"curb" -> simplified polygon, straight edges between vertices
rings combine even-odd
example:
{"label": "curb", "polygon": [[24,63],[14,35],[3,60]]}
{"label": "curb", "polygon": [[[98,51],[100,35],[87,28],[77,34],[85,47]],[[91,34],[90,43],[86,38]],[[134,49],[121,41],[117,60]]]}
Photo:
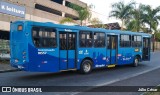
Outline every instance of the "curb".
{"label": "curb", "polygon": [[9,69],[5,70],[0,70],[0,73],[12,72],[21,71],[20,69]]}

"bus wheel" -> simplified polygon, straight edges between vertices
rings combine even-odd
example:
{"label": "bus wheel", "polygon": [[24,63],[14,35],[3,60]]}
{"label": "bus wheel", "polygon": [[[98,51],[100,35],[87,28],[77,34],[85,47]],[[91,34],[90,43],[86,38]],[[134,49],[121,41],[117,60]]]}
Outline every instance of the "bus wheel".
{"label": "bus wheel", "polygon": [[87,74],[91,72],[92,70],[92,62],[89,60],[84,60],[81,65],[80,72],[84,74]]}
{"label": "bus wheel", "polygon": [[137,67],[139,63],[139,58],[136,56],[134,60],[133,65],[135,67]]}

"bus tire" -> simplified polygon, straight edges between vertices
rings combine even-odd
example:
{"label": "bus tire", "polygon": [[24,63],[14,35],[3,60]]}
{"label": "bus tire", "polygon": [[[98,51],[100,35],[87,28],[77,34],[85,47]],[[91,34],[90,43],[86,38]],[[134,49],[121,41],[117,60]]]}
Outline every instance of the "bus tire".
{"label": "bus tire", "polygon": [[85,74],[87,74],[91,72],[92,70],[92,61],[85,59],[87,60],[84,60],[81,64],[80,73]]}
{"label": "bus tire", "polygon": [[137,55],[134,59],[133,66],[136,67],[138,66],[139,62],[139,57]]}

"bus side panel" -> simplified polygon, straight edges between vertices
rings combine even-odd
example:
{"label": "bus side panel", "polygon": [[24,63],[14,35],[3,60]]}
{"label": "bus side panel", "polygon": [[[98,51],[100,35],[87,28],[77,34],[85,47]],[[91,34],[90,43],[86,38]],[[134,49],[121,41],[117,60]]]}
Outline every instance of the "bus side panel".
{"label": "bus side panel", "polygon": [[75,68],[75,64],[73,63],[76,63],[75,60],[76,62],[75,58],[76,60],[75,55],[75,51],[71,50],[69,51],[68,52],[68,58],[69,58],[68,60],[69,64],[68,62],[68,68],[73,68],[74,69]]}
{"label": "bus side panel", "polygon": [[[59,59],[57,55],[58,55],[58,49],[47,49],[49,50],[45,49],[37,49],[33,46],[29,44],[29,52],[30,50],[29,55],[29,60],[30,58],[29,63],[29,71],[33,71],[44,72],[58,72],[59,70]],[[52,56],[55,55],[57,56]]]}
{"label": "bus side panel", "polygon": [[93,68],[98,67],[105,67],[106,65],[106,48],[95,48],[97,49],[89,48],[91,49],[87,48],[79,48],[78,51],[78,61],[79,59],[78,63],[78,67],[77,67],[79,70],[83,59],[86,58],[91,58],[93,62]]}
{"label": "bus side panel", "polygon": [[105,67],[107,62],[106,61],[106,47],[104,48],[97,48],[93,49],[93,53],[92,56],[94,63],[94,67]]}
{"label": "bus side panel", "polygon": [[[142,47],[138,47],[136,48],[132,48],[132,56],[134,61],[135,56],[140,55],[141,56],[141,60],[139,61],[142,61]],[[133,64],[133,61],[132,62]]]}
{"label": "bus side panel", "polygon": [[[32,42],[34,42],[32,36],[32,32],[29,33],[31,33],[29,38],[28,41],[29,60],[28,65],[28,71],[41,72],[58,72],[59,70],[59,48],[57,47],[55,48],[39,48],[35,47],[34,43]],[[31,25],[28,29],[28,31],[29,31],[33,30],[31,28]],[[58,44],[56,45],[58,46]]]}
{"label": "bus side panel", "polygon": [[91,58],[93,61],[92,57],[93,51],[92,53],[92,48],[77,48],[77,53],[78,51],[77,56],[77,61],[78,59],[77,64],[77,69],[80,69],[81,64],[84,58]]}
{"label": "bus side panel", "polygon": [[134,56],[132,54],[132,48],[119,48],[118,53],[118,65],[129,64],[133,63],[133,60]]}

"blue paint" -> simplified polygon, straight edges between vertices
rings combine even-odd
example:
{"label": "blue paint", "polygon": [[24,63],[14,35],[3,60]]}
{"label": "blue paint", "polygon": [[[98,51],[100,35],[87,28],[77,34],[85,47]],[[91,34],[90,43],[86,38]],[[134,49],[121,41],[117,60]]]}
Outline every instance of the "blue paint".
{"label": "blue paint", "polygon": [[[57,47],[53,48],[36,48],[33,43],[32,38],[32,34],[31,32],[32,26],[53,27],[60,31],[71,30],[73,31],[71,32],[79,32],[79,30],[95,31],[104,32],[107,34],[105,35],[112,35],[109,33],[114,33],[114,35],[117,35],[119,39],[119,34],[130,34],[132,35],[139,34],[139,35],[151,37],[151,35],[143,33],[126,32],[122,32],[118,30],[110,30],[102,29],[94,28],[96,29],[86,27],[72,26],[68,26],[49,23],[43,23],[28,21],[16,21],[11,24],[10,40],[11,54],[11,59],[10,61],[12,66],[17,68],[21,66],[22,67],[21,69],[26,71],[41,72],[58,72],[62,70],[74,69],[75,67],[78,71],[84,58],[91,58],[93,62],[93,68],[102,67],[109,66],[107,65],[114,64],[121,65],[134,63],[133,62],[133,61],[136,55],[138,55],[142,56],[142,51],[135,52],[135,48],[123,48],[119,47],[119,40],[118,41],[118,50],[117,54],[116,54],[116,50],[114,49],[111,50],[106,47],[102,48],[93,48],[95,47],[87,48],[80,48],[79,45],[79,40],[77,37],[77,41],[76,43],[77,47],[76,50],[59,50],[59,40],[57,37],[57,43]],[[17,31],[17,27],[18,25],[22,25],[23,26],[23,30],[21,31]],[[57,30],[57,36],[58,38],[59,37],[59,33]],[[117,55],[117,61],[118,62],[115,62],[116,55]],[[80,33],[76,33],[78,38],[79,34]],[[18,62],[14,61],[18,58]],[[138,49],[140,50],[143,48],[141,47]],[[25,35],[27,32],[27,36]],[[22,57],[26,56],[25,57],[25,58]],[[109,55],[111,54],[112,56]]]}

